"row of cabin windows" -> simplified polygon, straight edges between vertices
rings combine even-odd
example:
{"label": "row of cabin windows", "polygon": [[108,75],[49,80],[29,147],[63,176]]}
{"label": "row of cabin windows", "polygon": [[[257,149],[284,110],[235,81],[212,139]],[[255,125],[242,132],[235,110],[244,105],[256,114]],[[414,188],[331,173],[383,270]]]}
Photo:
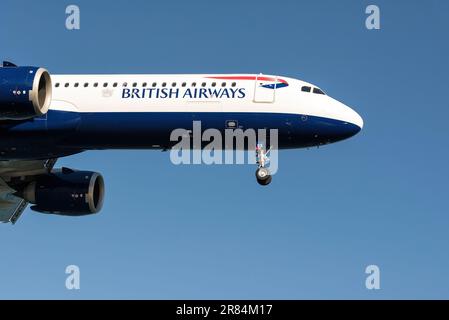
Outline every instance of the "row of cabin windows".
{"label": "row of cabin windows", "polygon": [[302,92],[311,92],[315,93],[316,94],[320,94],[325,95],[325,94],[321,89],[314,87],[312,92],[312,88],[313,87],[307,86],[303,86],[301,89]]}
{"label": "row of cabin windows", "polygon": [[[105,87],[105,88],[109,86],[109,82],[104,82],[101,87]],[[80,83],[77,82],[73,84],[73,87],[79,87]],[[124,82],[121,87],[128,87],[128,82]],[[171,87],[176,87],[178,83],[175,82],[171,83]],[[181,83],[181,87],[186,87],[188,83],[185,82]],[[196,88],[197,84],[197,83],[192,81],[191,86]],[[100,83],[96,82],[94,84],[93,82],[93,87],[98,87]],[[143,87],[147,87],[148,83],[143,81],[142,86]],[[226,87],[227,83],[222,81],[221,86],[222,87]],[[164,82],[160,85],[163,87],[166,87],[168,83]],[[218,83],[214,82],[210,84],[213,86],[211,87],[216,87]],[[119,83],[115,82],[112,85],[112,87],[117,87]],[[87,82],[83,84],[83,87],[89,87],[89,82],[88,84]],[[132,87],[137,87],[138,83],[134,82],[133,84],[132,82]],[[157,86],[157,82],[153,82],[151,87],[155,87]],[[200,86],[205,87],[208,83],[204,82],[200,84],[202,85]],[[232,82],[230,86],[235,87],[236,86],[236,82]],[[70,85],[69,83],[65,83],[63,87],[69,87]],[[60,83],[56,83],[54,87],[60,87]]]}

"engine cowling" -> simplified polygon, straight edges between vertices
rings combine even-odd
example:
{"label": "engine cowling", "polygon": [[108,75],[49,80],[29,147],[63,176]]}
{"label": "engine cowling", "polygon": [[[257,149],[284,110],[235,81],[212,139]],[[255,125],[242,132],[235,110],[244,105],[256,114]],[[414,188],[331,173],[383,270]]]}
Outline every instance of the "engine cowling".
{"label": "engine cowling", "polygon": [[46,69],[37,67],[19,67],[5,63],[0,69],[0,120],[21,120],[28,119],[46,114],[50,106],[52,93],[52,85],[50,75]]}
{"label": "engine cowling", "polygon": [[100,211],[103,203],[104,193],[104,182],[103,178],[99,173],[88,171],[76,171],[68,168],[64,168],[59,172],[54,172],[44,175],[39,176],[36,180],[26,186],[23,192],[24,199],[31,203],[36,204],[30,208],[38,212],[71,216],[77,216],[93,214]]}

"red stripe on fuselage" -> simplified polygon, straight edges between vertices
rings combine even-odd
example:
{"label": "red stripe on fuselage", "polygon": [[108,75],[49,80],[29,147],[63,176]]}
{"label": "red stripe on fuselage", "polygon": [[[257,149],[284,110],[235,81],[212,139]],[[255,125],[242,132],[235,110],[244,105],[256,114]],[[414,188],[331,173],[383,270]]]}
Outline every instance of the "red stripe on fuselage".
{"label": "red stripe on fuselage", "polygon": [[221,76],[213,77],[215,76],[211,76],[206,78],[225,80],[251,80],[270,81],[278,81],[282,83],[288,84],[286,80],[278,78],[278,79],[272,77],[260,76]]}

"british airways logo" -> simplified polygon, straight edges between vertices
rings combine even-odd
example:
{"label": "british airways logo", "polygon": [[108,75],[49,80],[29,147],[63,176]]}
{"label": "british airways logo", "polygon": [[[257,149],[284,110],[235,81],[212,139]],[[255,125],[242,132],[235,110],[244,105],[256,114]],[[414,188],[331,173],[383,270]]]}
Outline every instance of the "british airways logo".
{"label": "british airways logo", "polygon": [[246,80],[255,81],[259,83],[259,87],[265,88],[268,89],[278,89],[286,87],[290,84],[284,79],[275,77],[259,75],[257,76],[251,76],[245,75],[247,76],[219,76],[207,77],[211,79],[234,80]]}
{"label": "british airways logo", "polygon": [[[246,88],[242,87],[233,87],[238,83],[233,81],[232,88],[223,87],[219,88],[214,86],[211,88],[165,88],[167,87],[159,88],[155,87],[151,88],[122,88],[122,99],[242,99],[246,97]],[[241,80],[257,81],[259,87],[266,89],[278,89],[289,86],[286,80],[275,77],[264,76],[260,75],[256,76],[213,76],[207,77],[208,79],[223,80]]]}
{"label": "british airways logo", "polygon": [[227,99],[243,99],[246,95],[245,88],[188,88],[184,89],[176,88],[122,88],[122,99],[174,99],[178,98],[185,99]]}

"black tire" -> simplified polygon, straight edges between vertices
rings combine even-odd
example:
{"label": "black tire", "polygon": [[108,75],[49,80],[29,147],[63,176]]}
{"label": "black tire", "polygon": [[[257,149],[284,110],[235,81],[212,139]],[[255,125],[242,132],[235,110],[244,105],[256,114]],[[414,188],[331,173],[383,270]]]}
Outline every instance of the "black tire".
{"label": "black tire", "polygon": [[272,177],[269,170],[266,168],[258,168],[256,171],[256,176],[257,182],[261,185],[265,186],[269,184],[272,180]]}
{"label": "black tire", "polygon": [[257,179],[257,181],[260,185],[265,186],[269,184],[270,184],[270,183],[272,180],[272,176],[270,175],[269,174],[268,178],[267,178],[263,180]]}

